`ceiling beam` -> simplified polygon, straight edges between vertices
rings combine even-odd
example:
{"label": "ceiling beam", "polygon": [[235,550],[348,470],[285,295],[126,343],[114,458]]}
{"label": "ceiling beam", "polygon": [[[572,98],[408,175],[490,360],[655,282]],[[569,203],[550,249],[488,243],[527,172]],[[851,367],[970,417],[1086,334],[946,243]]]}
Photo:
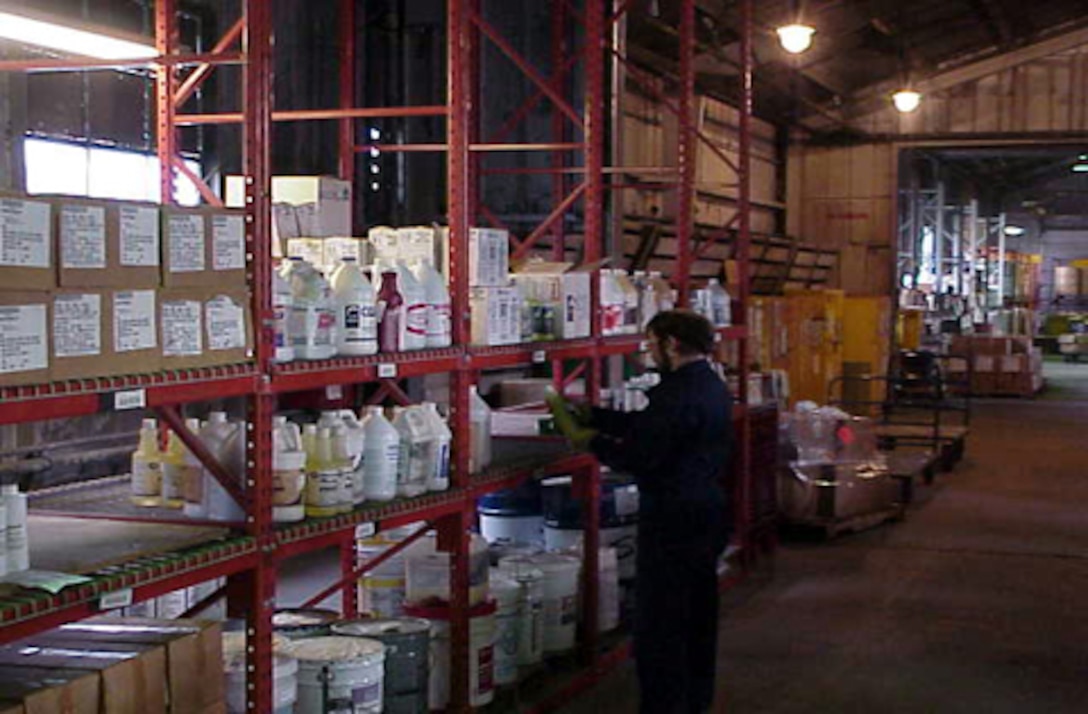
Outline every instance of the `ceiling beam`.
{"label": "ceiling beam", "polygon": [[992,0],[971,0],[972,9],[979,15],[997,46],[1002,47],[1008,47],[1013,43],[1014,35],[1009,20],[1000,7]]}

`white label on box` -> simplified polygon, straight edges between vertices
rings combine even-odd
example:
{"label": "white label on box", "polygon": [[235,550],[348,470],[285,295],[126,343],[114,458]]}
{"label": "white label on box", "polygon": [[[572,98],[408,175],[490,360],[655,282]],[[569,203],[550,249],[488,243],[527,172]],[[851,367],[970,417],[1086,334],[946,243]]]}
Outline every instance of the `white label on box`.
{"label": "white label on box", "polygon": [[208,338],[208,345],[210,350],[245,349],[244,308],[229,297],[220,296],[209,300],[206,304],[206,323]]}
{"label": "white label on box", "polygon": [[409,263],[416,260],[423,260],[433,266],[435,258],[435,233],[433,228],[424,226],[420,227],[402,228],[397,229],[397,258]]}
{"label": "white label on box", "polygon": [[12,305],[0,306],[0,373],[12,373],[39,370],[48,368],[46,310],[46,304]]}
{"label": "white label on box", "polygon": [[170,357],[199,356],[203,354],[202,303],[198,300],[170,300],[162,303],[163,356]]}
{"label": "white label on box", "polygon": [[323,254],[324,248],[322,239],[314,238],[296,238],[287,240],[287,251],[288,257],[297,257],[301,258],[315,267],[320,268],[323,264]]}
{"label": "white label on box", "polygon": [[323,263],[331,268],[337,265],[346,257],[354,258],[361,267],[363,259],[360,239],[345,237],[330,237],[323,240]]}
{"label": "white label on box", "polygon": [[53,305],[53,328],[54,354],[58,357],[100,356],[102,343],[101,324],[102,315],[101,294],[61,294],[56,296]]}
{"label": "white label on box", "polygon": [[212,218],[212,234],[213,270],[241,270],[245,268],[245,233],[244,218],[239,215],[217,215]]}
{"label": "white label on box", "polygon": [[368,239],[371,245],[373,252],[375,261],[392,261],[397,259],[398,255],[398,232],[394,229],[387,227],[374,227],[368,233]]}
{"label": "white label on box", "polygon": [[472,228],[470,232],[470,254],[469,258],[470,278],[470,286],[502,286],[508,282],[508,233],[503,230]]}
{"label": "white label on box", "polygon": [[153,207],[135,206],[121,206],[119,227],[120,265],[128,267],[157,267],[159,263],[160,226],[158,209]]}
{"label": "white label on box", "polygon": [[51,254],[50,205],[46,203],[13,199],[0,200],[0,265],[12,267],[45,268],[51,267]]}
{"label": "white label on box", "polygon": [[60,239],[62,267],[78,269],[106,269],[106,216],[105,208],[100,206],[64,205],[60,208]]}
{"label": "white label on box", "polygon": [[156,305],[156,294],[154,290],[139,290],[114,293],[113,311],[114,351],[118,353],[149,349],[153,349],[157,346],[155,309]]}
{"label": "white label on box", "polygon": [[171,273],[201,272],[205,270],[205,224],[203,215],[178,214],[169,216],[167,229],[169,246],[169,269]]}

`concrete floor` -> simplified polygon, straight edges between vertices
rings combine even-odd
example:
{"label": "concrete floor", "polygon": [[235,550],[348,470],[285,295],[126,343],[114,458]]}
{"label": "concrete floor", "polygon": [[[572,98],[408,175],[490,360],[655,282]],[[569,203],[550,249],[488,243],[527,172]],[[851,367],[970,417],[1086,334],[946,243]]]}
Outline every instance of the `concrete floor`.
{"label": "concrete floor", "polygon": [[[1047,364],[1049,390],[1038,399],[977,402],[965,461],[922,491],[904,521],[826,543],[784,543],[774,559],[722,602],[717,712],[831,713],[848,712],[1056,713],[1088,711],[1088,420],[1088,364]],[[568,714],[635,711],[638,689],[629,663],[561,711]]]}

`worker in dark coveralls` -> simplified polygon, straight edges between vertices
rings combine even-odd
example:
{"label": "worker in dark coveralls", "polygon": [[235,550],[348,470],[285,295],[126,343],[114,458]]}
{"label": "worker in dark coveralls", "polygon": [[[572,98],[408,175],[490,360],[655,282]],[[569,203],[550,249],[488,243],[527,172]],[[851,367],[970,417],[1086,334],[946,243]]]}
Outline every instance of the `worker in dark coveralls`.
{"label": "worker in dark coveralls", "polygon": [[573,408],[554,394],[550,399],[553,410],[576,446],[588,448],[607,466],[635,475],[640,493],[634,645],[643,714],[684,714],[710,711],[714,698],[716,666],[718,606],[717,561],[729,538],[727,499],[720,482],[730,454],[732,429],[730,392],[706,359],[715,345],[713,328],[705,318],[690,311],[674,310],[657,314],[647,326],[649,350],[662,376],[661,383],[648,392],[649,404],[645,411],[631,413]]}

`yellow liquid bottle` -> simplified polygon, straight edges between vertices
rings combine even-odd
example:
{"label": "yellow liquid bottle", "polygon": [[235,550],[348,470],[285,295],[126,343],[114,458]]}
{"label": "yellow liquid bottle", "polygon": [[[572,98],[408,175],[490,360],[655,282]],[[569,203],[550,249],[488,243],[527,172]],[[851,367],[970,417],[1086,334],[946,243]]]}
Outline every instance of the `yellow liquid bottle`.
{"label": "yellow liquid bottle", "polygon": [[326,517],[342,513],[339,500],[342,476],[332,455],[332,440],[329,428],[318,428],[314,425],[306,425],[303,434],[303,442],[307,449],[307,460],[306,464],[307,478],[305,501],[305,512],[307,517]]}
{"label": "yellow liquid bottle", "polygon": [[144,419],[140,431],[138,448],[132,455],[131,468],[132,476],[131,485],[132,491],[131,500],[136,505],[144,507],[152,507],[161,505],[162,483],[163,478],[162,463],[163,458],[158,445],[158,431],[156,419]]}

